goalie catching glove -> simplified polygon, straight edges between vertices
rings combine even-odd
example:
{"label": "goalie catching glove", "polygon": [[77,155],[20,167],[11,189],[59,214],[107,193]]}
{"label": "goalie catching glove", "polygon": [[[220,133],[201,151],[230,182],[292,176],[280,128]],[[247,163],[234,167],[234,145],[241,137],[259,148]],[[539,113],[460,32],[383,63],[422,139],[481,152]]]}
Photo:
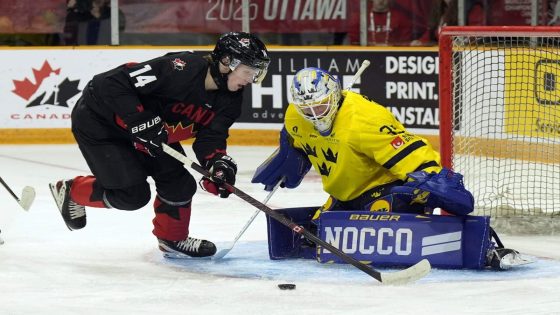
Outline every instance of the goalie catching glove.
{"label": "goalie catching glove", "polygon": [[163,143],[167,143],[168,135],[166,130],[163,125],[161,117],[145,111],[143,111],[128,116],[124,121],[128,131],[131,135],[136,148],[142,151],[146,151],[150,156],[154,157],[163,154]]}
{"label": "goalie catching glove", "polygon": [[439,173],[428,173],[424,171],[413,172],[408,174],[410,181],[400,186],[396,186],[391,189],[393,196],[409,203],[409,204],[422,203],[432,209],[439,208],[456,215],[466,215],[470,213],[474,210],[474,199],[472,194],[464,187],[462,175],[454,172],[444,167]]}
{"label": "goalie catching glove", "polygon": [[237,168],[236,162],[229,156],[224,154],[218,153],[204,163],[204,167],[212,174],[211,178],[203,177],[199,183],[202,189],[216,195],[218,195],[222,198],[227,198],[232,193],[222,185],[226,183],[231,185],[235,184]]}

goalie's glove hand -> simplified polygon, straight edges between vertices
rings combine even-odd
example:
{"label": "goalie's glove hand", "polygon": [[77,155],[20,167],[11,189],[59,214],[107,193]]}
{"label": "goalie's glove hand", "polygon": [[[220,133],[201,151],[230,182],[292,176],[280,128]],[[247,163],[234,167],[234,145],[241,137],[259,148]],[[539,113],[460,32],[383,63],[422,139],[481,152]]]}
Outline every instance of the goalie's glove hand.
{"label": "goalie's glove hand", "polygon": [[127,129],[131,135],[137,149],[146,151],[150,156],[154,157],[163,154],[163,143],[167,143],[168,139],[168,135],[166,130],[163,125],[161,117],[145,111],[133,114],[124,119]]}
{"label": "goalie's glove hand", "polygon": [[232,192],[225,188],[223,184],[226,183],[231,185],[235,184],[237,168],[237,164],[229,155],[218,154],[204,163],[205,168],[213,175],[209,178],[203,177],[199,183],[203,189],[215,195],[218,195],[222,198],[228,198],[231,193]]}
{"label": "goalie's glove hand", "polygon": [[424,204],[430,208],[441,208],[455,215],[467,215],[474,210],[474,199],[472,193],[464,187],[463,178],[462,174],[454,172],[446,168],[444,168],[438,173],[429,173],[422,171],[413,172],[408,174],[409,181],[400,186],[391,187],[391,193],[398,198],[404,201],[408,201],[411,205],[415,203]]}

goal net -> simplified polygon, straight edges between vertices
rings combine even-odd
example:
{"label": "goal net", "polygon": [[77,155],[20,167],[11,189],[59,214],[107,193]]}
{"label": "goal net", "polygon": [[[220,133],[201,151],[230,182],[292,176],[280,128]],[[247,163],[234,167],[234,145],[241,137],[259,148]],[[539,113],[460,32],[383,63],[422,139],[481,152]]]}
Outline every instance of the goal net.
{"label": "goal net", "polygon": [[440,134],[442,161],[444,165],[464,175],[465,185],[475,196],[475,214],[491,216],[504,229],[517,233],[532,230],[557,230],[560,213],[560,27],[447,27],[442,30],[440,37]]}

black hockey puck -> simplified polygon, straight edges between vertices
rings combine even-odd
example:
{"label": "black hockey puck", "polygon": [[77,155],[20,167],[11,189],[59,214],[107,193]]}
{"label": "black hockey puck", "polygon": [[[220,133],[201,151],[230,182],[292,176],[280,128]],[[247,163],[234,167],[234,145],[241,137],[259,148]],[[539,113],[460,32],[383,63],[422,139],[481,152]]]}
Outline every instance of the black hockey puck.
{"label": "black hockey puck", "polygon": [[278,287],[282,290],[294,290],[296,287],[296,285],[294,284],[278,284]]}

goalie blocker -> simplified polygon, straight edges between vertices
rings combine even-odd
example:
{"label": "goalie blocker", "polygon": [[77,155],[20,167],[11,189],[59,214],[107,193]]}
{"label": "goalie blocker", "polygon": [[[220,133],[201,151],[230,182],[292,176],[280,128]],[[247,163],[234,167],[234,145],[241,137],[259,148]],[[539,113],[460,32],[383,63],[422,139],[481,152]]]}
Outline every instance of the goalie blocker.
{"label": "goalie blocker", "polygon": [[[479,216],[460,216],[418,215],[413,214],[361,211],[331,211],[322,214],[317,225],[310,223],[316,207],[298,208],[277,209],[296,223],[310,230],[316,227],[319,237],[357,260],[377,266],[410,266],[425,258],[436,268],[463,269],[482,269],[489,264],[490,254],[494,252],[494,244],[491,240],[490,218]],[[271,259],[307,258],[317,260],[322,263],[344,263],[336,256],[323,248],[318,248],[284,226],[267,216],[269,254]]]}

